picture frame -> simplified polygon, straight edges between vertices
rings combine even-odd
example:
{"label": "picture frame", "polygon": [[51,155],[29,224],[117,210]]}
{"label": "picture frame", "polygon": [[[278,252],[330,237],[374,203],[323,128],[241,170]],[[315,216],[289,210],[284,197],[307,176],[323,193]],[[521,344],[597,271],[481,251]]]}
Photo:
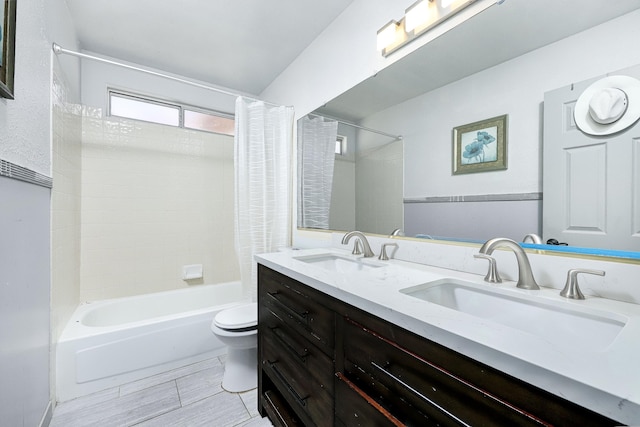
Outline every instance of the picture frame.
{"label": "picture frame", "polygon": [[0,96],[9,99],[14,99],[14,78],[15,52],[16,0],[0,0],[2,3],[0,7]]}
{"label": "picture frame", "polygon": [[453,128],[453,175],[504,170],[507,169],[507,114]]}

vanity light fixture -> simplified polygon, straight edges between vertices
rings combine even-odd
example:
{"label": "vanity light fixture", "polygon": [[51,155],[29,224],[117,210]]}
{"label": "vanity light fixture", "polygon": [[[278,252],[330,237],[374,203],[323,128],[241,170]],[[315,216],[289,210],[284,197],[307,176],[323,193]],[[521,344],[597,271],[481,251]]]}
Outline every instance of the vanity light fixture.
{"label": "vanity light fixture", "polygon": [[405,31],[409,32],[419,27],[426,25],[429,21],[432,10],[429,3],[433,3],[434,0],[420,0],[415,3],[405,10]]}
{"label": "vanity light fixture", "polygon": [[432,29],[474,3],[481,3],[478,7],[456,22],[452,22],[450,29],[467,19],[495,4],[501,4],[506,0],[419,0],[405,10],[405,15],[399,22],[391,21],[377,32],[377,48],[381,51],[383,56],[387,56],[401,47]]}
{"label": "vanity light fixture", "polygon": [[399,23],[393,20],[392,20],[380,29],[377,33],[377,46],[378,50],[383,50],[387,46],[394,44],[398,30]]}

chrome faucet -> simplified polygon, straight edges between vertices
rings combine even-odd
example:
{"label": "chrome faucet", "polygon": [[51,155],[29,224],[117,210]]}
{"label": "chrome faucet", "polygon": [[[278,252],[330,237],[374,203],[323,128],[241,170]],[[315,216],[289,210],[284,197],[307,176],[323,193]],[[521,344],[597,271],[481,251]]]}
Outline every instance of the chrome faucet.
{"label": "chrome faucet", "polygon": [[577,275],[581,273],[603,276],[605,275],[605,272],[601,270],[581,269],[572,269],[568,271],[567,278],[565,285],[560,295],[569,299],[584,300],[585,298],[580,289],[578,285]]}
{"label": "chrome faucet", "polygon": [[401,228],[397,228],[392,231],[392,233],[388,236],[390,237],[399,236],[403,236],[405,235],[402,229]]}
{"label": "chrome faucet", "polygon": [[523,289],[536,290],[540,289],[534,278],[529,261],[525,252],[519,244],[513,240],[506,238],[495,238],[489,240],[483,244],[479,251],[482,254],[491,255],[496,248],[503,247],[511,249],[514,253],[516,257],[518,266],[518,278],[517,287]]}
{"label": "chrome faucet", "polygon": [[352,231],[345,234],[343,238],[341,243],[344,245],[348,244],[350,239],[355,236],[358,240],[361,243],[364,257],[374,257],[375,253],[371,249],[369,243],[363,233],[359,231]]}
{"label": "chrome faucet", "polygon": [[385,261],[389,260],[389,257],[386,252],[386,248],[389,247],[393,247],[397,249],[399,244],[395,243],[383,243],[381,247],[381,251],[379,256],[378,259],[381,260]]}
{"label": "chrome faucet", "polygon": [[541,237],[534,233],[532,233],[524,236],[524,237],[522,241],[524,243],[526,243],[528,239],[529,241],[530,239],[533,244],[542,244],[542,240]]}

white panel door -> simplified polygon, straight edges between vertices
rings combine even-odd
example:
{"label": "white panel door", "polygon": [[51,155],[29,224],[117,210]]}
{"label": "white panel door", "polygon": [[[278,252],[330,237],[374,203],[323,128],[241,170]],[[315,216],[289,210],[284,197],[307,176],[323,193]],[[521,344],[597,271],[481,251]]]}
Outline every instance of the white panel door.
{"label": "white panel door", "polygon": [[[584,134],[576,127],[573,115],[574,106],[581,93],[593,82],[606,76],[603,76],[545,93],[544,101],[543,184],[543,240],[553,238],[573,246],[636,251],[640,251],[640,123],[614,135],[596,137]],[[634,67],[621,74],[640,78],[640,67]]]}

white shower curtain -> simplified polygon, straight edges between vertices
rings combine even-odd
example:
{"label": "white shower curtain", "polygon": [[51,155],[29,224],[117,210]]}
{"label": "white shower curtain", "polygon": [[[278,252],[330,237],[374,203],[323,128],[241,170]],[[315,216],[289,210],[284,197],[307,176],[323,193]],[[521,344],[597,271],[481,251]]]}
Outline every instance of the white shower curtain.
{"label": "white shower curtain", "polygon": [[338,121],[325,120],[322,116],[312,119],[306,116],[299,120],[298,135],[298,176],[301,184],[298,189],[298,226],[306,228],[329,229],[330,206],[332,190]]}
{"label": "white shower curtain", "polygon": [[244,295],[253,301],[257,301],[257,270],[253,255],[269,252],[290,245],[291,223],[291,191],[292,171],[291,158],[294,111],[292,107],[269,107],[263,102],[240,97],[236,100],[235,117],[235,151],[234,155],[235,177],[235,231],[236,251],[238,256]]}

